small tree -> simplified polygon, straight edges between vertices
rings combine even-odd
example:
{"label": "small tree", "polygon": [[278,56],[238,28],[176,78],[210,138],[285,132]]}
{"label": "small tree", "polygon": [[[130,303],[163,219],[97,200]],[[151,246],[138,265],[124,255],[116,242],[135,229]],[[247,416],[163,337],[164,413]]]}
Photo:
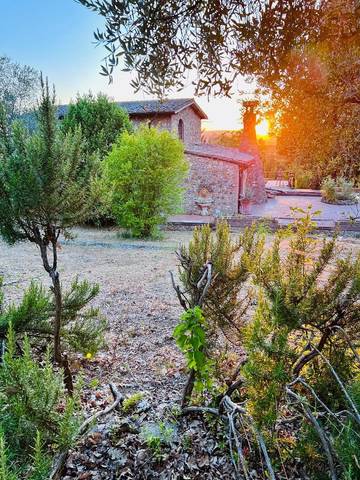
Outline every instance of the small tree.
{"label": "small tree", "polygon": [[0,56],[0,102],[4,105],[7,117],[10,122],[20,115],[29,110],[34,106],[36,97],[40,86],[39,77],[39,73],[33,68],[29,66],[24,66],[12,61],[8,56]]}
{"label": "small tree", "polygon": [[[189,403],[194,385],[205,390],[212,383],[210,375],[215,376],[220,389],[226,387],[223,376],[214,372],[219,359],[218,341],[222,335],[233,344],[241,343],[240,332],[252,300],[247,283],[250,277],[250,264],[261,254],[263,246],[263,236],[258,234],[256,226],[249,228],[236,240],[232,239],[229,225],[225,222],[217,224],[216,233],[212,232],[209,226],[194,229],[193,237],[188,246],[182,245],[177,253],[179,264],[179,276],[181,287],[176,285],[172,275],[172,282],[180,303],[186,313],[182,315],[181,320],[174,333],[177,344],[186,356],[189,370],[189,377],[183,394],[182,407]],[[238,369],[230,373],[235,383],[238,373]]]}
{"label": "small tree", "polygon": [[129,230],[134,237],[148,237],[156,234],[158,226],[165,221],[167,215],[177,212],[181,203],[183,189],[182,184],[189,169],[183,153],[183,144],[166,131],[159,131],[153,128],[143,128],[133,134],[123,133],[103,163],[103,174],[104,190],[109,191],[109,198],[110,207],[119,225]]}
{"label": "small tree", "polygon": [[[62,290],[58,268],[58,241],[61,234],[68,235],[70,228],[86,218],[90,207],[90,180],[96,164],[86,159],[80,128],[66,134],[59,129],[55,115],[55,94],[50,95],[48,84],[41,80],[42,94],[38,112],[38,130],[31,136],[20,123],[16,123],[9,129],[6,123],[4,109],[0,110],[0,235],[10,244],[25,240],[35,243],[39,248],[44,268],[51,278],[54,301],[54,330],[53,337],[55,361],[65,368],[67,382],[70,392],[72,388],[71,375],[61,349],[61,331],[64,315]],[[80,291],[83,298],[89,297],[89,291],[92,287],[88,286]]]}
{"label": "small tree", "polygon": [[118,136],[125,131],[132,132],[132,125],[126,111],[120,108],[105,95],[99,93],[96,97],[91,93],[82,96],[78,96],[75,103],[70,104],[69,110],[62,123],[62,128],[64,132],[74,131],[81,125],[82,136],[85,141],[85,149],[88,154],[98,153],[101,159],[107,154]]}

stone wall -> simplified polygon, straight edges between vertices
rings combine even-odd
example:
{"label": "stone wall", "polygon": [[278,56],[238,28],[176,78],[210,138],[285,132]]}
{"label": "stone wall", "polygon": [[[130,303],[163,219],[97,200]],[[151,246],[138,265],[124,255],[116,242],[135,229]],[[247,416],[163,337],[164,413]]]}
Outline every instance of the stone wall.
{"label": "stone wall", "polygon": [[[239,181],[239,169],[237,165],[232,163],[198,156],[191,154],[186,154],[190,165],[189,177],[186,182],[186,188],[184,196],[184,212],[187,214],[200,214],[205,213],[216,216],[225,215],[236,215],[238,211]],[[202,210],[198,203],[205,205]]]}
{"label": "stone wall", "polygon": [[157,115],[131,115],[130,118],[136,128],[143,124],[150,125],[155,128],[162,130],[166,130],[170,131],[172,126],[171,119],[171,115],[162,115]]}
{"label": "stone wall", "polygon": [[184,144],[201,143],[201,120],[192,107],[188,107],[177,114],[171,114],[139,115],[131,115],[130,117],[135,127],[137,127],[142,124],[151,124],[151,126],[164,130],[172,131],[176,137],[178,134],[178,125],[180,120],[183,120],[184,130]]}
{"label": "stone wall", "polygon": [[201,119],[192,107],[188,107],[180,112],[171,116],[171,129],[176,136],[178,133],[178,126],[180,119],[183,121],[184,127],[184,143],[187,145],[193,143],[201,143]]}

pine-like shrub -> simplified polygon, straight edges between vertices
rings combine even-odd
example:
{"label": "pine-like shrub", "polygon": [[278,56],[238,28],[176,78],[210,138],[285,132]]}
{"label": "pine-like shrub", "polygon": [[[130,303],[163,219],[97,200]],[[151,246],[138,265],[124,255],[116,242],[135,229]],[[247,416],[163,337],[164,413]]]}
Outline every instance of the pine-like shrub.
{"label": "pine-like shrub", "polygon": [[183,406],[189,401],[194,385],[198,391],[211,390],[223,391],[227,389],[227,381],[233,376],[237,377],[236,369],[240,361],[239,352],[234,351],[231,362],[227,362],[228,352],[225,352],[224,342],[228,345],[241,345],[241,330],[253,299],[248,283],[250,278],[252,261],[261,253],[264,239],[255,226],[247,230],[235,240],[232,238],[230,228],[227,222],[219,222],[214,233],[208,225],[194,229],[193,236],[188,246],[182,245],[177,253],[179,264],[179,277],[181,286],[175,287],[181,304],[185,311],[174,331],[174,336],[179,347],[186,357],[189,371],[189,379],[184,391]]}
{"label": "pine-like shrub", "polygon": [[[357,341],[360,324],[360,255],[353,260],[350,255],[340,258],[335,236],[328,240],[321,240],[312,235],[314,224],[309,211],[296,210],[304,215],[295,220],[294,232],[289,231],[277,233],[272,248],[261,256],[260,260],[253,263],[254,280],[259,289],[259,299],[256,314],[244,331],[246,340],[245,345],[248,355],[248,360],[242,371],[246,379],[250,410],[259,423],[270,428],[274,425],[283,405],[286,384],[302,376],[314,387],[321,381],[322,387],[318,394],[340,390],[334,388],[334,377],[323,358],[328,356],[328,361],[332,359],[329,348],[337,350],[337,355],[344,357],[351,354],[351,350],[342,333],[351,341]],[[354,373],[353,369],[344,364],[341,373],[344,382],[350,381]],[[321,380],[314,377],[315,361],[321,370]],[[329,399],[325,394],[323,400],[328,403]],[[287,253],[282,254],[283,248]]]}
{"label": "pine-like shrub", "polygon": [[194,229],[193,236],[188,246],[182,245],[177,253],[179,264],[179,277],[182,287],[188,299],[188,307],[197,306],[199,299],[199,293],[198,282],[202,277],[205,265],[211,262],[212,270],[212,276],[210,285],[206,293],[202,307],[209,329],[209,334],[216,335],[220,330],[226,335],[230,335],[233,342],[238,342],[237,337],[239,333],[252,298],[248,283],[251,274],[250,267],[251,263],[262,251],[264,238],[258,231],[255,225],[236,238],[232,238],[228,222],[219,222],[214,233],[208,225]]}
{"label": "pine-like shrub", "polygon": [[[88,217],[92,208],[91,181],[97,170],[95,157],[88,158],[82,137],[80,127],[65,134],[59,127],[56,116],[55,95],[50,94],[48,84],[42,83],[42,94],[38,112],[38,128],[32,135],[19,123],[14,123],[11,128],[7,125],[4,110],[0,105],[0,233],[3,239],[10,244],[26,240],[35,244],[39,249],[43,266],[51,279],[54,309],[52,318],[54,355],[55,359],[60,366],[66,366],[61,339],[61,335],[66,317],[73,315],[68,308],[73,310],[72,297],[83,298],[82,303],[88,296],[92,297],[97,289],[84,284],[77,284],[71,294],[63,294],[58,267],[58,242],[60,235],[68,235],[71,228]],[[69,391],[72,391],[72,380],[68,367],[67,382]]]}
{"label": "pine-like shrub", "polygon": [[47,478],[52,456],[57,452],[69,447],[73,442],[79,428],[81,417],[79,411],[79,399],[76,393],[72,397],[66,396],[62,372],[55,371],[50,360],[49,352],[41,363],[34,358],[31,351],[29,340],[25,337],[22,347],[22,353],[17,356],[14,330],[10,326],[6,341],[7,348],[0,371],[0,427],[1,437],[0,454],[3,471],[16,472],[20,478],[29,478],[40,480]]}
{"label": "pine-like shrub", "polygon": [[[94,354],[103,346],[104,338],[104,331],[107,325],[98,308],[86,306],[98,295],[99,287],[95,284],[90,284],[87,280],[80,282],[76,279],[71,285],[69,289],[63,292],[63,312],[61,334],[64,348],[69,351]],[[3,306],[3,294],[1,286],[2,281],[0,277],[0,340],[4,340],[10,323],[16,334],[26,334],[38,344],[48,343],[52,336],[54,327],[55,305],[53,295],[41,285],[32,282],[25,292],[19,304],[11,304],[6,307]]]}

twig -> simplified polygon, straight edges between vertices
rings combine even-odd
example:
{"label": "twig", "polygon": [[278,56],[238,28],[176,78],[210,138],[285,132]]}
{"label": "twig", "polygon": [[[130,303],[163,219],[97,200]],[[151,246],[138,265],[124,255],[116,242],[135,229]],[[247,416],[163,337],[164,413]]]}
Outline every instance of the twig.
{"label": "twig", "polygon": [[318,352],[318,353],[328,366],[339,385],[345,396],[348,402],[352,408],[355,414],[355,418],[356,422],[360,425],[360,413],[351,397],[348,393],[344,385],[333,367],[326,357],[319,351]]}
{"label": "twig", "polygon": [[[114,398],[114,402],[108,407],[103,410],[98,412],[87,419],[83,422],[79,429],[78,434],[79,437],[84,434],[87,430],[88,426],[92,424],[94,421],[116,409],[123,400],[123,396],[118,390],[116,386],[112,383],[110,383],[109,386],[112,394]],[[69,454],[69,449],[60,453],[56,458],[53,464],[53,467],[48,480],[60,480],[62,472]]]}
{"label": "twig", "polygon": [[181,411],[182,414],[201,413],[207,413],[215,415],[220,417],[221,415],[218,409],[209,407],[202,407],[191,406],[187,407],[184,407]]}
{"label": "twig", "polygon": [[352,351],[355,357],[359,363],[360,365],[360,356],[356,350],[354,346],[349,337],[343,328],[337,325],[330,328],[332,329],[336,329],[340,330],[348,344]]}
{"label": "twig", "polygon": [[245,408],[242,407],[234,402],[226,395],[223,400],[224,406],[232,409],[241,413],[245,414],[251,425],[253,432],[256,437],[263,455],[267,468],[270,480],[276,480],[275,474],[272,465],[266,446],[264,439],[261,433],[257,428],[254,420],[248,413]]}
{"label": "twig", "polygon": [[[339,417],[339,413],[345,413],[353,418],[354,418],[354,416],[352,412],[347,411],[339,412],[336,414],[333,412],[331,410],[320,398],[316,393],[314,389],[304,381],[304,379],[300,377],[296,379],[287,386],[291,386],[297,384],[295,383],[299,383],[301,384],[307,389],[308,389],[313,396],[316,401],[324,408],[327,413],[339,423],[342,427],[346,426]],[[354,433],[360,438],[360,435],[355,432]]]}
{"label": "twig", "polygon": [[238,454],[244,475],[246,480],[249,480],[247,464],[243,452],[242,445],[237,434],[237,431],[234,422],[233,416],[234,412],[231,413],[228,413],[229,431],[229,442],[230,450],[232,461],[237,472],[239,471],[238,466],[232,452],[232,436],[234,439]]}
{"label": "twig", "polygon": [[118,391],[116,386],[112,383],[110,383],[109,386],[112,393],[114,397],[114,402],[109,406],[103,410],[96,413],[84,421],[79,430],[79,435],[80,435],[84,434],[88,427],[90,425],[96,420],[103,416],[107,415],[109,413],[113,410],[117,408],[119,404],[123,401],[123,397],[121,393]]}
{"label": "twig", "polygon": [[[212,278],[212,265],[209,261],[206,265],[206,270],[204,273],[204,275],[206,271],[207,275],[207,280],[200,297],[198,303],[199,306],[201,307],[206,296],[208,290],[210,286]],[[198,284],[199,286],[200,282],[200,280]]]}
{"label": "twig", "polygon": [[184,299],[179,286],[177,285],[176,285],[173,273],[174,272],[170,271],[169,272],[171,279],[172,285],[176,293],[180,304],[183,308],[185,311],[189,308],[188,307]]}
{"label": "twig", "polygon": [[301,397],[290,389],[291,388],[286,387],[287,394],[297,400],[300,404],[303,410],[305,415],[308,419],[313,425],[316,431],[323,446],[328,462],[331,474],[331,480],[337,480],[338,477],[336,473],[332,455],[330,448],[330,443],[325,432],[324,431],[309,408],[305,405]]}

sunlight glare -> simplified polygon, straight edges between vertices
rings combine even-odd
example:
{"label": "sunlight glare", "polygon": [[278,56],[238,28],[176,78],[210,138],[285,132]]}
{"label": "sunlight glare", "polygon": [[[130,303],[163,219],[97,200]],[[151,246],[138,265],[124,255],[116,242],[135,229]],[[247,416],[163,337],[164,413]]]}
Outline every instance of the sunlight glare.
{"label": "sunlight glare", "polygon": [[256,126],[256,132],[259,137],[269,136],[269,123],[267,119],[262,119]]}

